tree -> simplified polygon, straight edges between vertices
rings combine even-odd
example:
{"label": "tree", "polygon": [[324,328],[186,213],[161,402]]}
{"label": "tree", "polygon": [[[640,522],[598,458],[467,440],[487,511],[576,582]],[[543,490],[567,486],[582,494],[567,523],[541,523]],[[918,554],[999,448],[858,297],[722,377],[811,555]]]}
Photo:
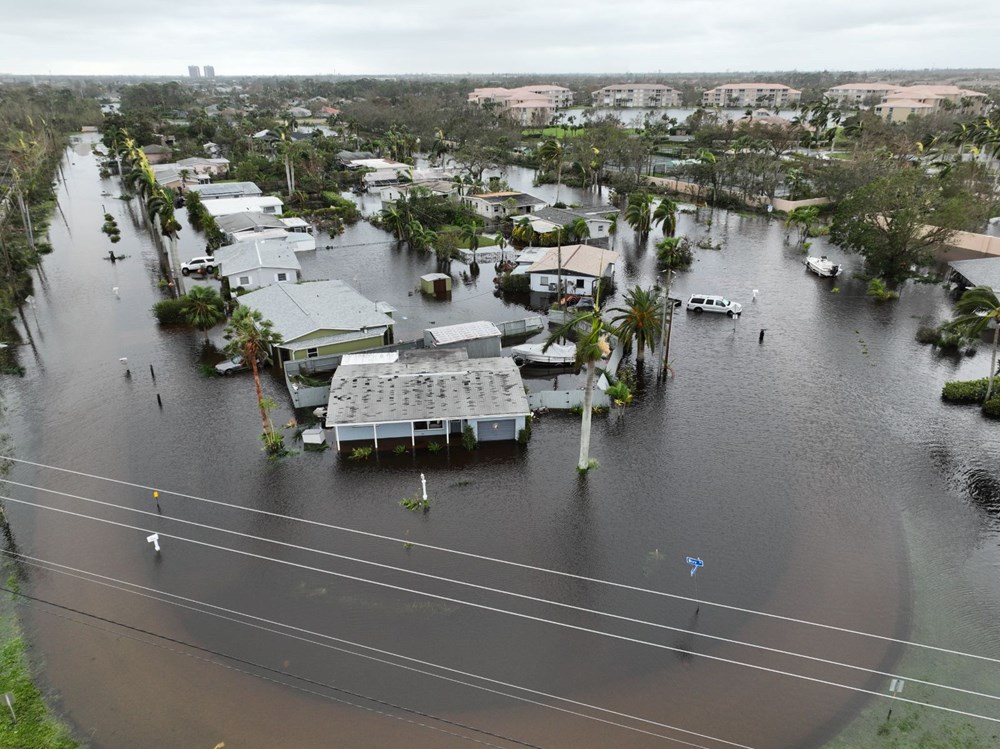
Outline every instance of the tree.
{"label": "tree", "polygon": [[1000,343],[1000,302],[991,286],[976,286],[965,291],[956,303],[957,315],[949,325],[971,335],[979,336],[992,322],[995,328],[993,336],[991,365],[984,402],[989,401],[992,395],[997,366],[998,341]]}
{"label": "tree", "polygon": [[556,139],[550,138],[542,143],[539,148],[538,155],[542,162],[549,168],[555,168],[556,172],[556,189],[555,202],[559,202],[559,196],[561,181],[561,176],[562,166],[565,155],[565,149],[562,143]]}
{"label": "tree", "polygon": [[576,354],[576,364],[586,369],[586,380],[582,410],[580,448],[577,469],[581,472],[587,471],[591,467],[589,452],[593,402],[593,389],[596,376],[597,363],[610,353],[608,338],[609,330],[600,316],[598,300],[595,296],[594,309],[579,313],[551,333],[544,346],[543,351],[564,337],[573,334],[577,335]]}
{"label": "tree", "polygon": [[185,296],[182,314],[187,323],[204,332],[206,343],[208,340],[208,330],[225,319],[224,304],[223,300],[219,294],[213,287],[202,285],[194,285]]}
{"label": "tree", "polygon": [[663,198],[657,206],[652,217],[652,225],[661,224],[665,237],[674,235],[676,230],[676,214],[677,206],[675,202],[667,198]]}
{"label": "tree", "polygon": [[578,243],[590,237],[590,230],[586,220],[582,217],[576,217],[565,225],[564,229],[567,243]]}
{"label": "tree", "polygon": [[478,227],[475,223],[468,223],[461,226],[460,233],[460,237],[463,243],[467,244],[469,249],[472,253],[472,263],[476,263],[476,253],[478,249],[480,237],[479,238]]}
{"label": "tree", "polygon": [[625,220],[643,240],[648,234],[651,227],[651,205],[653,198],[650,194],[643,192],[635,192],[630,195],[624,215]]}
{"label": "tree", "polygon": [[854,189],[838,206],[831,225],[830,236],[833,242],[848,250],[863,255],[871,274],[896,285],[917,275],[933,263],[932,248],[949,240],[956,230],[973,226],[985,210],[982,202],[959,186],[925,175],[921,170],[905,168]]}
{"label": "tree", "polygon": [[657,243],[657,261],[663,267],[676,270],[687,270],[692,264],[694,260],[688,237],[665,237]]}
{"label": "tree", "polygon": [[615,328],[615,332],[625,347],[634,340],[636,344],[636,360],[640,368],[644,360],[645,348],[648,343],[650,350],[654,349],[660,330],[662,311],[662,299],[658,287],[647,289],[637,286],[625,293],[624,306],[610,309],[609,311],[619,313],[610,319]]}
{"label": "tree", "polygon": [[250,365],[255,385],[258,404],[262,421],[262,438],[268,453],[277,454],[283,452],[283,436],[275,431],[269,419],[260,379],[259,364],[270,362],[272,346],[282,343],[282,336],[273,330],[273,324],[264,318],[260,311],[241,306],[237,308],[225,330],[224,337],[228,343],[224,351],[231,356],[241,356]]}
{"label": "tree", "polygon": [[785,223],[785,227],[789,229],[796,227],[798,231],[797,247],[802,248],[813,229],[819,216],[819,208],[816,206],[801,206],[794,209],[788,213]]}

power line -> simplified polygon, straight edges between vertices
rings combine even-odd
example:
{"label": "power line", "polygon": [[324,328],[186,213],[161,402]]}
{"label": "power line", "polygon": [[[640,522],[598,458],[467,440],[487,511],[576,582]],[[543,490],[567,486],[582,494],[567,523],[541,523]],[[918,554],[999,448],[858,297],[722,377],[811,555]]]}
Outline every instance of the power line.
{"label": "power line", "polygon": [[627,616],[584,607],[466,581],[405,568],[237,531],[120,505],[105,501],[24,483],[7,480],[6,483],[130,512],[228,534],[255,541],[260,541],[297,550],[434,580],[562,608],[689,635],[791,657],[796,657],[811,661],[889,678],[905,678],[912,682],[989,699],[1000,700],[1000,696],[925,680],[819,657],[710,634]]}
{"label": "power line", "polygon": [[[319,573],[440,600],[533,621],[631,643],[703,658],[751,669],[885,698],[891,696],[879,692],[819,678],[685,649],[567,623],[432,593],[414,590],[401,586],[280,559],[175,535],[161,534],[162,538],[169,538],[202,546]],[[143,532],[149,530],[122,523],[0,495],[2,499],[59,513]],[[925,702],[899,697],[891,698],[899,701],[999,723],[1000,719]]]}
{"label": "power line", "polygon": [[[92,572],[6,550],[0,548],[0,553],[21,560],[29,560],[27,564],[78,579],[252,628],[426,676],[612,726],[702,749],[708,748],[676,738],[521,696],[366,654],[311,639],[305,635],[347,645],[430,668],[436,669],[576,706],[721,743],[741,749],[754,749],[745,745],[640,717],[442,665],[250,614]],[[225,612],[251,620],[247,622],[215,611]],[[255,623],[260,622],[293,631],[288,632]],[[149,591],[165,598],[139,591]],[[216,611],[202,609],[197,606],[203,606]],[[127,588],[113,583],[132,587]]]}
{"label": "power line", "polygon": [[272,683],[287,687],[396,720],[400,720],[408,723],[496,749],[504,749],[497,745],[467,736],[331,696],[318,691],[291,684],[243,669],[145,640],[141,638],[108,629],[86,622],[60,615],[32,603],[40,603],[131,631],[179,645],[319,687],[337,692],[459,728],[472,731],[532,749],[544,749],[537,745],[498,734],[411,708],[403,706],[261,664],[175,638],[60,604],[5,587],[0,585],[0,591],[4,591],[24,599],[38,611],[110,634],[128,639],[231,670]]}
{"label": "power line", "polygon": [[904,645],[1000,664],[1000,659],[863,631],[778,614],[650,589],[614,581],[606,580],[470,552],[309,519],[296,517],[257,508],[238,505],[205,497],[162,489],[155,487],[8,456],[0,455],[0,459],[66,473],[148,491],[155,490],[181,498],[308,525],[411,546],[509,566],[530,571],[543,573],[676,600],[803,625]]}

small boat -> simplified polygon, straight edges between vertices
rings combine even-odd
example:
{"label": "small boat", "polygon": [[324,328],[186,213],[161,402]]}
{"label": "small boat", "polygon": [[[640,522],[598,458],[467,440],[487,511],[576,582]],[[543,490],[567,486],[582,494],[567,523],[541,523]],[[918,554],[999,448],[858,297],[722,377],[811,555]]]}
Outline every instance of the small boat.
{"label": "small boat", "polygon": [[576,361],[577,347],[572,344],[552,344],[543,352],[544,344],[523,344],[512,348],[512,355],[515,363],[519,366],[531,365],[538,366],[574,366]]}
{"label": "small boat", "polygon": [[830,261],[825,255],[820,257],[809,256],[805,260],[805,264],[808,270],[821,277],[835,277],[839,275],[843,267]]}

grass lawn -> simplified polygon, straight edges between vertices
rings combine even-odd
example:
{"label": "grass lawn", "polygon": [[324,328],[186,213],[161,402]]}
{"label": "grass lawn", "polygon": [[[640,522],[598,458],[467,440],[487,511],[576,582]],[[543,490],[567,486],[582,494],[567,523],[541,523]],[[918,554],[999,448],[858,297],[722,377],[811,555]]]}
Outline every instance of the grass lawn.
{"label": "grass lawn", "polygon": [[[13,708],[18,720],[15,724],[5,703],[0,703],[0,749],[75,749],[79,746],[71,737],[68,729],[49,709],[35,684],[15,608],[14,596],[5,592],[0,599],[0,680],[0,692],[10,692],[13,696]],[[17,590],[16,582],[10,578],[6,587]]]}

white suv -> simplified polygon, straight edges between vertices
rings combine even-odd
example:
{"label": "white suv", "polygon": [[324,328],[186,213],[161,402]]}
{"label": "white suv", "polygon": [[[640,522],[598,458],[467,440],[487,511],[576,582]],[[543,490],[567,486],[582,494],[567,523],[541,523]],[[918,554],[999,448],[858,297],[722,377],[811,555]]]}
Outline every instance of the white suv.
{"label": "white suv", "polygon": [[698,294],[694,294],[689,297],[686,305],[686,309],[698,313],[705,311],[725,313],[732,317],[741,313],[742,307],[739,303],[733,302],[721,296]]}
{"label": "white suv", "polygon": [[181,264],[181,273],[186,276],[193,272],[204,272],[209,274],[213,272],[217,264],[213,256],[205,256],[203,257],[197,257],[193,258],[187,262]]}

